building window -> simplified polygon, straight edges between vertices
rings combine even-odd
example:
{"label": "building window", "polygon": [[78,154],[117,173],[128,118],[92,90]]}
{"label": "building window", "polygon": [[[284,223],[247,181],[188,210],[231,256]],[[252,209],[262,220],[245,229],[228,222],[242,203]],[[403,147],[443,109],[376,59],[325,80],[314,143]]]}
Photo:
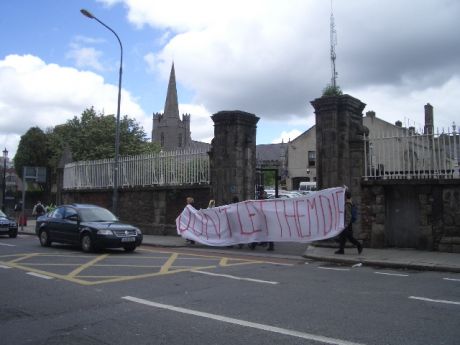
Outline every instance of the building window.
{"label": "building window", "polygon": [[161,147],[164,147],[164,134],[162,131],[161,136],[160,143]]}
{"label": "building window", "polygon": [[308,166],[310,167],[314,167],[316,163],[316,151],[308,151]]}
{"label": "building window", "polygon": [[178,147],[182,147],[182,134],[179,134],[178,137]]}

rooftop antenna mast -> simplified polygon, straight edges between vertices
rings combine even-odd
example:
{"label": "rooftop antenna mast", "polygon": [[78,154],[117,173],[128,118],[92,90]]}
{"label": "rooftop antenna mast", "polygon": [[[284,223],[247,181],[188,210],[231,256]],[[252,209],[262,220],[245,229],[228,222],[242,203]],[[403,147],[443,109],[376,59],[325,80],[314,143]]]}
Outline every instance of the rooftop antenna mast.
{"label": "rooftop antenna mast", "polygon": [[333,13],[332,0],[331,1],[331,7],[330,28],[330,47],[331,69],[332,73],[331,82],[331,86],[336,89],[337,84],[336,82],[338,73],[336,71],[335,61],[336,59],[335,47],[337,43],[337,34],[335,28],[334,17]]}

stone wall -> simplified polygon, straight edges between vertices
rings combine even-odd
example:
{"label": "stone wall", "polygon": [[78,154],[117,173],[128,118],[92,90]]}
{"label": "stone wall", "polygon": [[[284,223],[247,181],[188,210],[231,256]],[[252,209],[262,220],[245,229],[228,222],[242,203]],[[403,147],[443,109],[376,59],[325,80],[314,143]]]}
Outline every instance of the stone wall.
{"label": "stone wall", "polygon": [[[191,196],[195,199],[195,208],[206,208],[208,204],[210,196],[210,185],[199,185],[191,187],[156,187],[125,189],[120,189],[118,196],[118,216],[122,221],[130,223],[137,226],[142,230],[144,234],[163,235],[173,235],[177,234],[175,224],[175,220],[185,206],[185,200],[187,196]],[[63,191],[62,198],[64,204],[75,203],[87,203],[99,205],[110,209],[112,201],[112,190],[81,190],[77,191]]]}
{"label": "stone wall", "polygon": [[405,247],[423,250],[430,250],[460,253],[460,202],[460,180],[438,180],[436,181],[362,181],[362,197],[360,206],[361,232],[357,236],[366,246],[374,248],[395,247]]}

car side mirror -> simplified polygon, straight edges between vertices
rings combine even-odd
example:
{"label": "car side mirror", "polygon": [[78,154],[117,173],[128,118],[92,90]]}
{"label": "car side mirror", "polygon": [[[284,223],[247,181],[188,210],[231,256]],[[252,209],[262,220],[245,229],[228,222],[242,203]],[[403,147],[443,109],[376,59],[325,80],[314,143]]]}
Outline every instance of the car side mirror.
{"label": "car side mirror", "polygon": [[79,218],[77,214],[72,214],[74,215],[70,215],[67,219],[71,221],[75,221],[78,222],[79,220]]}

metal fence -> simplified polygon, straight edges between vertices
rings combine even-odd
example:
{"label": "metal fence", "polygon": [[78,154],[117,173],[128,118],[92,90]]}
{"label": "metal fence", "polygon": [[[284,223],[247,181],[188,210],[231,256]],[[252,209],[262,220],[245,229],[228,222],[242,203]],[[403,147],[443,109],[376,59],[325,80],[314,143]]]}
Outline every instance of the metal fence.
{"label": "metal fence", "polygon": [[459,140],[459,133],[455,132],[439,132],[439,130],[433,134],[420,134],[412,130],[403,129],[390,133],[382,133],[374,134],[370,133],[370,136],[365,137],[365,166],[364,179],[429,179],[452,178],[460,178],[459,173],[460,149]]}
{"label": "metal fence", "polygon": [[[191,150],[183,150],[162,152],[155,154],[149,154],[134,156],[120,157],[118,171],[118,186],[123,187],[152,186],[185,185],[190,184],[209,183],[209,156],[205,150],[195,149]],[[86,189],[109,188],[114,186],[113,175],[114,159],[102,159],[104,160],[84,161],[73,162],[65,165],[63,187],[65,189]]]}

